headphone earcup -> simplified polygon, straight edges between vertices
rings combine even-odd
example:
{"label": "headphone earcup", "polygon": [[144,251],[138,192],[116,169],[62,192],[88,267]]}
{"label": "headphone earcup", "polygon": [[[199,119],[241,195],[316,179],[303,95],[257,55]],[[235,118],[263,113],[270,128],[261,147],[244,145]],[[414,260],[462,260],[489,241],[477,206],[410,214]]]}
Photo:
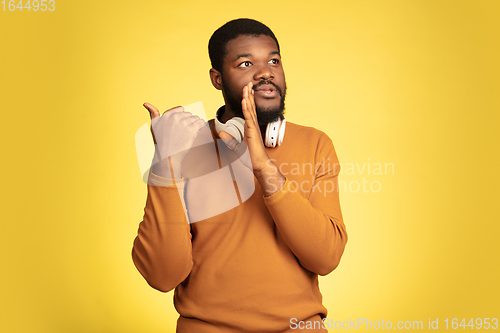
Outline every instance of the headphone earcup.
{"label": "headphone earcup", "polygon": [[244,126],[245,120],[241,118],[237,117],[233,117],[233,118],[229,120],[225,123],[226,127],[225,131],[235,138],[238,142],[242,142],[244,137]]}
{"label": "headphone earcup", "polygon": [[266,129],[265,142],[266,147],[268,147],[272,148],[281,145],[281,144],[283,140],[285,131],[286,123],[286,119],[284,118],[283,120],[279,120],[268,124]]}
{"label": "headphone earcup", "polygon": [[239,142],[243,141],[244,131],[244,126],[245,120],[241,118],[237,117],[234,117],[226,122],[227,123],[222,123],[219,121],[217,115],[215,118],[215,127],[218,134],[222,131],[223,131],[231,135],[232,136]]}

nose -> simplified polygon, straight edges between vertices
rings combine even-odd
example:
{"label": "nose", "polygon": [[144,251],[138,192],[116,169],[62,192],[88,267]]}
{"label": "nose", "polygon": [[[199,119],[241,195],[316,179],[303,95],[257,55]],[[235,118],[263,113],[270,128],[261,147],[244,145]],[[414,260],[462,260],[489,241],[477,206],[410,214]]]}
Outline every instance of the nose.
{"label": "nose", "polygon": [[257,81],[265,80],[269,80],[274,78],[274,73],[273,73],[271,68],[266,64],[266,65],[263,65],[257,68],[257,70],[254,75],[254,80]]}

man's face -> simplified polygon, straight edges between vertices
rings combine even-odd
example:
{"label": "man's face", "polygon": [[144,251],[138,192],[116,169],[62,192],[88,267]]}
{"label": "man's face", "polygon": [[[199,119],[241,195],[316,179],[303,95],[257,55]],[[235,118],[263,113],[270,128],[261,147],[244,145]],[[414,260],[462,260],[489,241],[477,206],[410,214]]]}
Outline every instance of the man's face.
{"label": "man's face", "polygon": [[276,43],[271,37],[264,35],[260,35],[257,37],[243,35],[232,40],[227,43],[227,53],[224,60],[221,76],[222,80],[222,88],[225,100],[235,115],[243,118],[242,108],[241,104],[243,93],[243,89],[249,82],[253,82],[254,96],[258,120],[260,125],[265,125],[270,122],[277,120],[283,114],[286,91],[286,84],[280,56]]}

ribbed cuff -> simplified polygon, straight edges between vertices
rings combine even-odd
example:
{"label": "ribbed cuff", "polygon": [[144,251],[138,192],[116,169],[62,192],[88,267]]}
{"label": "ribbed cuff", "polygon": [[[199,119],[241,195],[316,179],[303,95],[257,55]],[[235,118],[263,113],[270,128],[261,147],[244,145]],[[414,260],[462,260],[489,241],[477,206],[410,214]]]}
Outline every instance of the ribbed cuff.
{"label": "ribbed cuff", "polygon": [[268,197],[264,197],[264,201],[266,205],[272,205],[281,200],[290,192],[295,192],[297,191],[294,184],[289,181],[288,178],[285,177],[286,180],[282,187],[275,193]]}

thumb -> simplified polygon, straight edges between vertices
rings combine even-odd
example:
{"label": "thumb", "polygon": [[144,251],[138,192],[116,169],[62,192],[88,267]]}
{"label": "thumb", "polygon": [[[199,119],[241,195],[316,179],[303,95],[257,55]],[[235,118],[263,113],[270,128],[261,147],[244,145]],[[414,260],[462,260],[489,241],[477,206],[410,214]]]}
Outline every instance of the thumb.
{"label": "thumb", "polygon": [[240,161],[243,165],[252,170],[252,164],[250,156],[248,152],[247,147],[245,141],[239,142],[232,136],[225,131],[221,131],[219,134],[219,138],[223,140],[227,147],[233,151],[238,157],[238,161]]}
{"label": "thumb", "polygon": [[160,114],[157,108],[151,104],[147,103],[144,103],[143,106],[149,111],[151,119],[155,118],[159,116],[160,116]]}
{"label": "thumb", "polygon": [[[151,119],[158,117],[160,116],[158,109],[152,105],[148,103],[144,103],[143,106],[149,111]],[[154,133],[153,128],[153,121],[150,128],[153,139],[154,144],[156,145],[157,143]]]}

